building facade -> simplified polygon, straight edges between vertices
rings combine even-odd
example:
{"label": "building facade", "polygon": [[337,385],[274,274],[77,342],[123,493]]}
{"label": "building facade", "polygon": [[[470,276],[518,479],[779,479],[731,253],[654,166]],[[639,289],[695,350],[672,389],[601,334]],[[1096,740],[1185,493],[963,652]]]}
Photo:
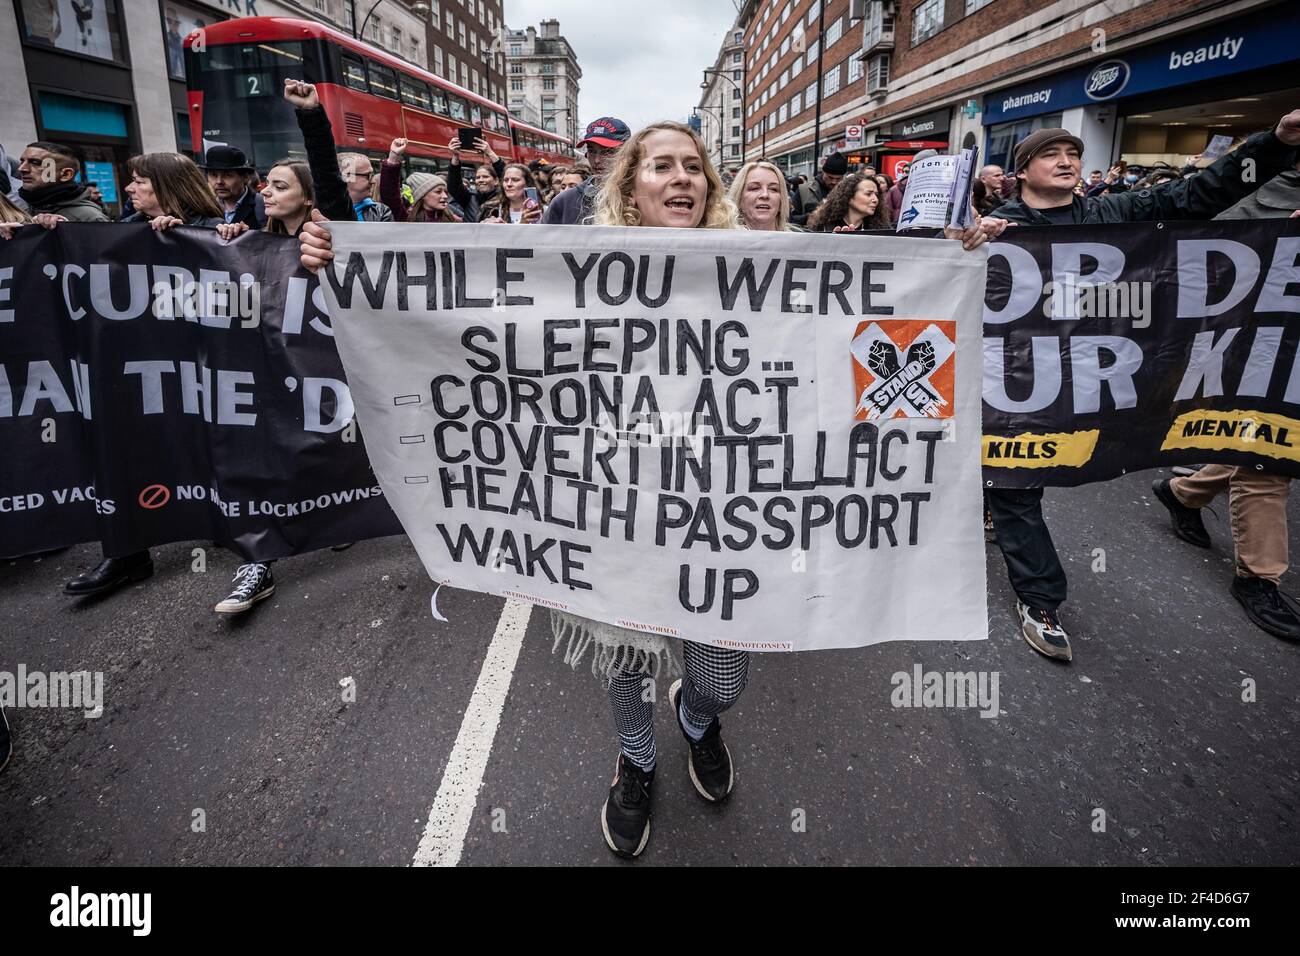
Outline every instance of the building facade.
{"label": "building facade", "polygon": [[[767,154],[789,171],[810,173],[828,153],[838,151],[891,173],[919,149],[979,147],[983,161],[1009,166],[1013,144],[1033,129],[1063,125],[1085,141],[1085,167],[1105,169],[1117,159],[1142,165],[1165,161],[1179,166],[1203,152],[1216,135],[1233,140],[1270,125],[1300,102],[1300,11],[1295,3],[1264,0],[804,0],[792,3],[750,0],[745,35],[747,157]],[[860,146],[845,139],[847,128],[864,126],[866,139]]]}
{"label": "building facade", "polygon": [[427,69],[436,74],[497,103],[505,103],[505,60],[500,36],[504,29],[502,0],[431,0],[427,32],[428,60]]}
{"label": "building facade", "polygon": [[508,110],[518,119],[561,134],[574,141],[577,137],[580,123],[578,100],[582,72],[572,47],[561,34],[558,20],[541,20],[540,29],[529,26],[525,29],[505,30],[501,38],[505,51]]}
{"label": "building facade", "polygon": [[[704,70],[701,93],[692,122],[705,141],[709,155],[719,169],[734,172],[744,163],[745,118],[743,105],[745,84],[744,55],[745,22],[739,17],[728,32],[712,65]],[[741,8],[742,17],[747,8]]]}
{"label": "building facade", "polygon": [[411,0],[224,0],[97,0],[74,11],[70,0],[0,0],[0,87],[7,93],[0,101],[0,143],[14,156],[35,139],[52,140],[76,146],[85,156],[87,178],[97,182],[111,210],[120,207],[126,158],[135,153],[161,151],[191,152],[183,40],[192,31],[215,22],[243,16],[283,16],[325,22],[350,34],[363,26],[366,40],[427,69],[424,11],[430,4]]}

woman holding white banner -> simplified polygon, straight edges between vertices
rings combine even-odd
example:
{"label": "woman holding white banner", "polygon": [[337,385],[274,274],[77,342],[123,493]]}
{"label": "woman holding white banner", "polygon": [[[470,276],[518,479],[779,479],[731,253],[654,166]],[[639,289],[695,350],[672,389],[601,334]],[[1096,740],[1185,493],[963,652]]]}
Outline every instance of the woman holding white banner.
{"label": "woman holding white banner", "polygon": [[[647,682],[658,675],[664,663],[677,667],[667,637],[552,611],[556,650],[566,640],[564,661],[575,668],[592,652],[592,672],[606,679],[620,744],[616,775],[601,811],[601,828],[608,847],[620,856],[632,858],[643,852],[650,836],[650,810],[657,755],[653,731],[653,694],[646,695]],[[597,225],[739,229],[737,212],[697,133],[679,122],[662,122],[650,125],[631,137],[613,162],[596,201],[594,220]],[[689,749],[688,773],[695,790],[712,804],[725,800],[734,788],[734,772],[730,753],[721,738],[719,716],[736,702],[747,683],[748,653],[686,641],[682,645],[683,678],[670,685],[668,696]],[[310,222],[300,235],[302,264],[312,270],[325,266],[335,257],[326,223]]]}
{"label": "woman holding white banner", "polygon": [[[314,184],[308,164],[300,160],[284,159],[272,166],[267,175],[266,184],[261,192],[268,220],[262,231],[275,235],[297,237],[310,218],[316,202]],[[259,602],[272,596],[276,588],[270,561],[239,564],[235,572],[229,594],[213,607],[217,614],[243,614]],[[216,228],[223,239],[232,240],[250,229],[245,222],[221,223]]]}
{"label": "woman holding white banner", "polygon": [[[566,662],[576,666],[589,647],[594,653],[593,670],[606,676],[621,746],[616,774],[601,813],[602,830],[608,847],[620,856],[635,857],[643,851],[650,836],[650,810],[657,755],[653,731],[653,694],[646,700],[646,675],[656,676],[661,659],[673,660],[666,638],[552,611],[557,644],[567,637]],[[596,200],[595,225],[738,229],[737,212],[697,133],[681,123],[659,122],[636,132],[619,152]],[[684,677],[671,684],[668,697],[688,747],[688,772],[694,788],[707,802],[719,803],[731,793],[735,781],[731,755],[720,735],[719,715],[735,703],[747,683],[748,653],[686,641],[682,643]]]}

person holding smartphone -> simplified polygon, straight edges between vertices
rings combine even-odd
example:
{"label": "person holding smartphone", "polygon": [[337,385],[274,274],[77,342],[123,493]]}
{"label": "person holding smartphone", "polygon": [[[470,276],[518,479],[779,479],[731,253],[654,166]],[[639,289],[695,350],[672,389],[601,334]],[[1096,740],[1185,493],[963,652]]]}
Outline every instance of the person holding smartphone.
{"label": "person holding smartphone", "polygon": [[473,148],[488,159],[488,163],[479,164],[475,171],[473,191],[467,188],[462,178],[460,169],[461,161],[460,153],[464,147],[459,135],[447,143],[451,156],[451,169],[447,184],[452,198],[464,213],[464,221],[471,223],[482,221],[482,208],[485,203],[500,196],[500,180],[505,170],[505,163],[493,150],[484,138],[474,139]]}
{"label": "person holding smartphone", "polygon": [[535,180],[527,166],[512,163],[505,166],[501,181],[501,193],[483,203],[480,208],[480,222],[496,222],[529,224],[538,222],[541,218],[543,207]]}

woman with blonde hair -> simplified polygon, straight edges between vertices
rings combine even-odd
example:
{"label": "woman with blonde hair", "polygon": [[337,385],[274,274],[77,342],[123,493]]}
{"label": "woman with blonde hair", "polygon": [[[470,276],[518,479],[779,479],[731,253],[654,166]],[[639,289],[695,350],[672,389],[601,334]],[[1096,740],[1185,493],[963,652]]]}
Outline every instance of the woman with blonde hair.
{"label": "woman with blonde hair", "polygon": [[739,228],[735,205],[727,197],[720,175],[707,159],[705,144],[698,134],[687,125],[671,121],[662,121],[646,127],[634,134],[618,152],[597,198],[594,219],[595,225],[654,226],[725,229]]}
{"label": "woman with blonde hair", "polygon": [[[635,857],[643,851],[649,839],[651,798],[657,758],[652,705],[643,695],[646,676],[657,676],[662,660],[673,660],[667,637],[611,625],[562,612],[553,612],[552,622],[556,648],[567,639],[564,660],[576,668],[591,650],[593,672],[606,677],[620,746],[616,775],[601,811],[601,828],[608,847],[622,857]],[[596,225],[739,229],[736,212],[698,134],[679,122],[659,122],[638,132],[618,151],[597,198],[594,219]],[[681,650],[684,678],[672,683],[667,694],[688,747],[688,775],[695,790],[707,801],[718,804],[731,793],[734,782],[731,754],[721,738],[718,715],[734,705],[746,685],[749,658],[746,652],[683,640]],[[300,238],[303,265],[315,271],[335,258],[327,223],[308,223]]]}
{"label": "woman with blonde hair", "polygon": [[[672,658],[666,638],[554,611],[552,622],[557,644],[569,638],[565,659],[575,667],[589,646],[595,655],[592,668],[609,679],[608,690],[620,744],[616,775],[601,812],[602,832],[609,848],[622,857],[635,857],[643,851],[649,839],[651,800],[657,756],[653,730],[653,706],[644,696],[645,676],[654,676],[663,657]],[[659,122],[638,131],[619,151],[596,200],[595,225],[728,229],[739,228],[735,210],[698,134],[677,122]],[[668,698],[688,747],[688,773],[695,790],[707,801],[718,804],[730,794],[735,783],[731,756],[720,735],[719,715],[735,703],[747,683],[748,653],[684,640],[681,649],[684,676],[669,687]]]}
{"label": "woman with blonde hair", "polygon": [[30,224],[34,221],[28,213],[12,203],[4,195],[0,193],[0,237],[7,239],[12,238],[13,230],[23,225]]}
{"label": "woman with blonde hair", "polygon": [[729,198],[738,208],[740,219],[746,229],[759,231],[801,231],[790,224],[790,199],[783,174],[775,164],[764,160],[746,162],[736,175],[728,193]]}

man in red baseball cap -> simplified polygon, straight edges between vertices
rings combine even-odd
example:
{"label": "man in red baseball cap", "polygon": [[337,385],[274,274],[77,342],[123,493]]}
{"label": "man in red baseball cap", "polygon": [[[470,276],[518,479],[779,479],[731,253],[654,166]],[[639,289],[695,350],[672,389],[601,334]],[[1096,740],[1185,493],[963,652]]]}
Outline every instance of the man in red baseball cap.
{"label": "man in red baseball cap", "polygon": [[601,117],[591,122],[577,145],[586,150],[586,157],[594,175],[578,186],[560,193],[549,205],[542,219],[542,224],[587,224],[593,215],[595,199],[604,176],[617,152],[630,136],[630,129],[623,121],[612,117]]}

